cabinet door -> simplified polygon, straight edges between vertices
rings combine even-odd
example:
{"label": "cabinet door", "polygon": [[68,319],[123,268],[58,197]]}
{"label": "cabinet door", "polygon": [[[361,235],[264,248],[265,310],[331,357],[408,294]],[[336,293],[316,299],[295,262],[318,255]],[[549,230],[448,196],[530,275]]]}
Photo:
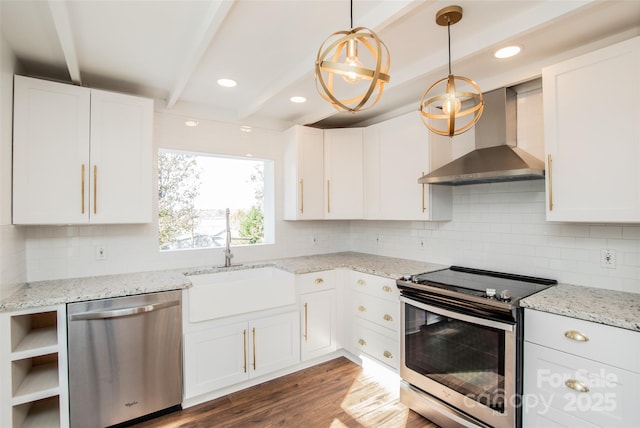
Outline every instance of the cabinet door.
{"label": "cabinet door", "polygon": [[[433,168],[430,150],[430,135],[417,114],[411,113],[368,127],[365,131],[365,162],[364,167],[365,183],[365,217],[369,219],[392,220],[409,220],[450,219],[451,207],[450,189],[418,183],[418,179]],[[442,216],[442,209],[438,204],[446,204],[448,215]],[[436,195],[443,192],[450,197],[443,199]],[[431,192],[435,197],[431,198]]]}
{"label": "cabinet door", "polygon": [[347,128],[343,129],[332,129],[324,131],[324,167],[325,175],[325,219],[362,219],[364,216],[363,189],[363,131],[359,128]]}
{"label": "cabinet door", "polygon": [[310,293],[301,295],[302,314],[301,325],[302,330],[301,357],[302,361],[321,356],[336,350],[336,307],[335,290],[325,290],[320,292]]}
{"label": "cabinet door", "polygon": [[90,91],[86,88],[19,76],[15,76],[14,101],[13,172],[13,224],[41,224],[86,223],[89,218],[89,117]]}
{"label": "cabinet door", "polygon": [[286,142],[284,160],[284,167],[285,185],[284,198],[285,206],[284,213],[285,220],[306,220],[323,218],[324,184],[324,153],[323,130],[302,126],[296,126],[285,132]]}
{"label": "cabinet door", "polygon": [[92,193],[90,211],[91,223],[143,223],[151,221],[152,189],[151,183],[152,133],[153,100],[133,96],[96,90],[91,90],[91,159],[90,180]]}
{"label": "cabinet door", "polygon": [[640,36],[626,41],[543,69],[545,146],[546,154],[547,220],[556,221],[640,222],[640,127],[640,78]]}
{"label": "cabinet door", "polygon": [[203,331],[188,333],[184,336],[185,362],[184,370],[185,380],[185,398],[189,398],[240,382],[248,379],[249,367],[249,334],[247,322],[232,325],[217,327]]}
{"label": "cabinet door", "polygon": [[300,358],[299,323],[299,315],[297,311],[252,321],[249,326],[251,337],[249,363],[251,377],[255,377],[297,364]]}

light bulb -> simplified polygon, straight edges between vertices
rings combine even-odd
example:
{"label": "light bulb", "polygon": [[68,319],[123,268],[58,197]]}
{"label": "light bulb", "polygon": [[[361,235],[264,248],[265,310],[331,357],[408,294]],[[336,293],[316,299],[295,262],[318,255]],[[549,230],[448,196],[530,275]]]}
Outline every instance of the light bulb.
{"label": "light bulb", "polygon": [[[356,39],[350,39],[347,43],[347,48],[345,65],[349,67],[363,67],[362,62],[358,59],[357,44]],[[361,77],[355,72],[347,72],[342,75],[343,80],[349,84],[354,84],[361,80]]]}
{"label": "light bulb", "polygon": [[450,94],[444,102],[443,101],[442,108],[443,112],[448,115],[453,111],[454,114],[456,114],[460,111],[461,107],[461,102],[457,97],[456,99],[455,94]]}

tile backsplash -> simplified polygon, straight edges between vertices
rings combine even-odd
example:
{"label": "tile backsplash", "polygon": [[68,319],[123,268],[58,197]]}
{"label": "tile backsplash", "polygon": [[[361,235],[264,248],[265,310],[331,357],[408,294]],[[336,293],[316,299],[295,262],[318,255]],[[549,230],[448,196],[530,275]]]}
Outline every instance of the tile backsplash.
{"label": "tile backsplash", "polygon": [[[610,289],[640,292],[640,225],[557,223],[546,223],[544,181],[485,184],[454,187],[453,220],[445,222],[373,221],[336,221],[276,222],[276,243],[272,245],[234,248],[236,263],[347,250],[446,264],[452,264],[553,278],[561,282]],[[222,264],[224,259],[221,249],[158,253],[157,233],[152,225],[127,225],[123,226],[63,226],[26,228],[26,268],[28,281],[150,270]],[[601,268],[601,253],[603,249],[615,250],[616,268]],[[107,260],[95,260],[95,246],[106,246]],[[11,272],[13,268],[9,262],[3,264],[3,271]]]}
{"label": "tile backsplash", "polygon": [[[453,264],[557,279],[559,282],[640,293],[640,225],[563,223],[550,223],[545,220],[545,197],[544,180],[523,182],[479,184],[453,188],[453,220],[448,222],[377,222],[357,221],[351,222],[351,249],[355,251],[449,264]],[[615,268],[601,267],[602,249],[614,250],[616,259]]]}

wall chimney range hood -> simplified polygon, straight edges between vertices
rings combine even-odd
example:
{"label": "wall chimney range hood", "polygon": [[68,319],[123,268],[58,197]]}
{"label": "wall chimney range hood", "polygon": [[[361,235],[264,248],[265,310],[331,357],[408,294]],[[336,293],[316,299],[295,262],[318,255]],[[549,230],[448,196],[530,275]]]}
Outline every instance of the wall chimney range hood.
{"label": "wall chimney range hood", "polygon": [[544,179],[544,162],[516,146],[516,92],[509,88],[501,88],[484,94],[485,108],[482,116],[475,126],[475,149],[459,158],[439,168],[420,178],[418,182],[422,184],[453,185],[461,185],[496,182]]}

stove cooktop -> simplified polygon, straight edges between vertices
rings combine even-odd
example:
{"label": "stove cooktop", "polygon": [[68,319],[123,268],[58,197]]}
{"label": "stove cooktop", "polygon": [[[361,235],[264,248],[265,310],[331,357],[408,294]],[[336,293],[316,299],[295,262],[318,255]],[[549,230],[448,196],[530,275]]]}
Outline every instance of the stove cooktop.
{"label": "stove cooktop", "polygon": [[455,266],[449,268],[415,275],[409,275],[397,280],[397,284],[400,289],[407,289],[427,293],[444,295],[465,300],[492,302],[496,305],[502,305],[510,307],[516,306],[519,300],[557,284],[556,280],[512,274]]}

